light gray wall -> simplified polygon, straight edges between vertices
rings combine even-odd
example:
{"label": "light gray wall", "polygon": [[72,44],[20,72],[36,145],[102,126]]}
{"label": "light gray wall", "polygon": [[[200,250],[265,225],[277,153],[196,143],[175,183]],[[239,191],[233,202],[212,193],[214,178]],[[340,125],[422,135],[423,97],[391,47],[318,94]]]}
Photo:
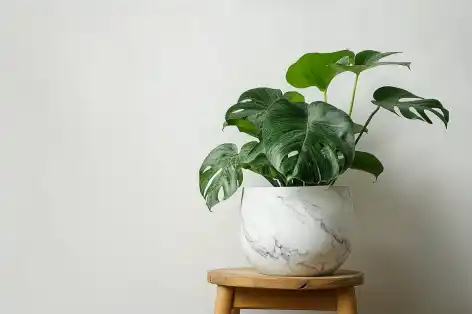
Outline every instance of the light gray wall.
{"label": "light gray wall", "polygon": [[[387,169],[375,185],[370,176],[351,172],[339,182],[352,186],[357,213],[353,255],[346,266],[365,271],[367,284],[359,292],[361,314],[432,314],[472,312],[471,191],[472,166],[470,162],[472,123],[471,6],[467,0],[434,1],[430,0],[333,0],[329,1],[291,0],[107,1],[25,0],[1,2],[0,14],[0,314],[97,314],[212,313],[214,288],[206,283],[206,268],[246,265],[238,244],[238,196],[218,207],[213,214],[208,213],[197,189],[197,169],[209,150],[223,141],[242,142],[245,138],[233,130],[221,131],[222,118],[227,106],[233,103],[241,91],[257,86],[288,87],[284,81],[284,70],[305,51],[329,51],[346,48],[405,52],[404,60],[412,60],[412,72],[399,68],[377,69],[361,77],[354,119],[362,122],[373,108],[369,102],[374,88],[391,83],[423,95],[440,98],[451,111],[451,123],[447,133],[437,120],[433,126],[396,117],[387,111],[378,114],[361,146],[379,156]],[[347,74],[337,78],[330,90],[330,101],[346,109],[353,77]],[[260,178],[247,177],[246,185],[262,185]],[[311,100],[321,96],[314,90],[307,92]]]}

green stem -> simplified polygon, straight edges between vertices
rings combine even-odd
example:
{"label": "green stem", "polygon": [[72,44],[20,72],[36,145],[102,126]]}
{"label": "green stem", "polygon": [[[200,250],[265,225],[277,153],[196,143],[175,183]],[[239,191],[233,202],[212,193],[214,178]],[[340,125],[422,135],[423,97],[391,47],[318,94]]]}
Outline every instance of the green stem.
{"label": "green stem", "polygon": [[327,90],[325,90],[324,93],[324,102],[327,103]]}
{"label": "green stem", "polygon": [[371,113],[363,127],[356,140],[355,139],[355,144],[356,146],[361,137],[366,130],[374,115],[379,111],[380,107],[381,106],[377,106],[377,108]]}
{"label": "green stem", "polygon": [[348,114],[350,117],[352,116],[353,108],[356,92],[359,76],[359,74],[356,74],[355,78],[354,85],[352,93],[351,101]]}

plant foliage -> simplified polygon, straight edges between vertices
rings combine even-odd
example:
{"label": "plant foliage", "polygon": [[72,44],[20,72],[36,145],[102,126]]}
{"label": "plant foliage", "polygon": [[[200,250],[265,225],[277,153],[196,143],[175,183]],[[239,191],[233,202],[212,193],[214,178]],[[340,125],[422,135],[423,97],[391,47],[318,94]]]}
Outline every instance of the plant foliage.
{"label": "plant foliage", "polygon": [[[279,89],[264,87],[253,88],[241,94],[234,105],[230,106],[226,113],[223,127],[234,126],[240,131],[254,138],[242,146],[240,150],[233,144],[227,143],[218,146],[210,152],[203,162],[199,171],[200,191],[209,209],[234,194],[243,182],[243,169],[251,171],[264,177],[275,187],[287,186],[324,185],[332,184],[348,169],[360,170],[372,174],[376,179],[385,170],[379,159],[370,153],[355,149],[376,113],[382,108],[408,119],[432,123],[431,116],[435,116],[447,126],[449,122],[449,112],[437,99],[423,98],[403,89],[390,86],[379,87],[374,93],[372,102],[376,107],[363,125],[355,123],[351,119],[359,76],[365,71],[384,65],[395,65],[410,68],[410,62],[396,61],[384,61],[385,58],[395,55],[399,52],[382,52],[371,50],[365,50],[356,54],[348,49],[326,53],[315,52],[305,54],[289,67],[286,73],[287,82],[296,88],[317,87],[324,95],[324,101],[307,102],[304,96],[298,91],[289,91],[284,93]],[[330,84],[337,75],[344,72],[351,72],[356,74],[347,113],[327,101],[327,91]]]}

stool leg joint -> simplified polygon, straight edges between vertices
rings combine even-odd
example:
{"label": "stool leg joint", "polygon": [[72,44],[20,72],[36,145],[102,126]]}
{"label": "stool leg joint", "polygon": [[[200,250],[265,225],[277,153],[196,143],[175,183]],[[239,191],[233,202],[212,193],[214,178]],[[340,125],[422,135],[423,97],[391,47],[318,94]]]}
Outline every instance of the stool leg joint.
{"label": "stool leg joint", "polygon": [[234,288],[223,286],[217,286],[217,295],[215,305],[214,314],[238,314],[238,312],[234,312],[233,309],[234,292]]}
{"label": "stool leg joint", "polygon": [[338,314],[357,314],[357,306],[355,292],[355,288],[353,287],[349,287],[345,288],[341,288],[337,290],[337,310]]}

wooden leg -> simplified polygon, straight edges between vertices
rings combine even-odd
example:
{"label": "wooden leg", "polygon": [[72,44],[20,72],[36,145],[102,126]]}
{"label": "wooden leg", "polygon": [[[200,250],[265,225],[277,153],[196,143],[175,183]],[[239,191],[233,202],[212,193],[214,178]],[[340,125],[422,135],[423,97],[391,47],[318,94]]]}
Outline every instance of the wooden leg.
{"label": "wooden leg", "polygon": [[356,302],[355,289],[352,287],[348,288],[339,289],[337,295],[337,310],[338,314],[357,314],[357,307]]}
{"label": "wooden leg", "polygon": [[233,305],[234,289],[229,287],[221,286],[217,286],[217,296],[216,298],[214,314],[232,314]]}
{"label": "wooden leg", "polygon": [[232,314],[240,314],[240,309],[233,308],[232,310]]}

